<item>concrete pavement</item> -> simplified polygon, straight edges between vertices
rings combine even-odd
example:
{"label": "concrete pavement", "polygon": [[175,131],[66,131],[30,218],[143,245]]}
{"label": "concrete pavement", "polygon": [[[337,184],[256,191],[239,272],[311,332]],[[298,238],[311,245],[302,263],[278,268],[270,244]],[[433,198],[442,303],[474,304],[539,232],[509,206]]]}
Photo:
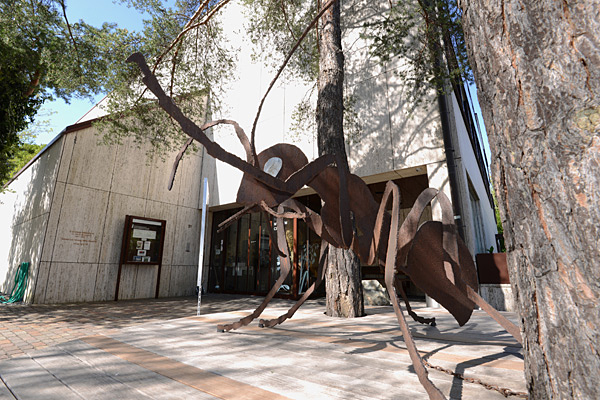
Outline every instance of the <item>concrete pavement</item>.
{"label": "concrete pavement", "polygon": [[[104,303],[64,307],[64,313],[57,307],[50,312],[37,314],[30,322],[23,311],[14,321],[1,308],[2,328],[10,321],[13,333],[20,320],[20,330],[33,329],[35,325],[56,324],[53,329],[72,327],[69,337],[49,337],[44,349],[30,349],[0,361],[0,398],[13,399],[147,399],[284,399],[427,399],[414,372],[392,307],[367,307],[368,316],[356,319],[338,319],[324,316],[322,301],[312,299],[293,318],[275,329],[259,329],[256,322],[235,332],[217,333],[215,324],[232,321],[244,315],[259,303],[262,298],[212,295],[204,298],[203,315],[196,317],[196,299]],[[461,328],[445,310],[425,308],[423,303],[416,303],[415,309],[418,314],[437,317],[437,327],[422,326],[414,322],[409,323],[418,348],[431,365],[460,373],[488,384],[520,392],[525,390],[520,345],[482,311],[475,311],[471,321]],[[430,377],[449,399],[504,399],[500,393],[488,390],[481,384],[471,383],[430,368]],[[291,301],[278,300],[264,312],[270,318],[285,312]],[[87,309],[82,315],[76,310]]]}
{"label": "concrete pavement", "polygon": [[[142,323],[161,321],[195,315],[197,311],[197,297],[192,297],[178,298],[130,300],[89,303],[79,303],[52,305],[0,304],[0,360],[26,354],[56,344],[86,336],[97,334],[108,334],[120,329]],[[202,313],[233,311],[259,306],[262,297],[212,294],[203,298]],[[275,304],[293,304],[290,300],[274,299]]]}

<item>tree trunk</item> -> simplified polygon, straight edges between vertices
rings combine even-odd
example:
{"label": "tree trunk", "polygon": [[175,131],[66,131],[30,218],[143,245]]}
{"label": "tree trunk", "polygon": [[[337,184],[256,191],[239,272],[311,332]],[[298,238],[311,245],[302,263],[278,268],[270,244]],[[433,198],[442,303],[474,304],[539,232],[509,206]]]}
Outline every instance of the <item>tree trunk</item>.
{"label": "tree trunk", "polygon": [[[341,46],[340,5],[337,1],[321,18],[319,30],[320,35],[319,40],[320,49],[317,108],[316,113],[319,154],[340,154],[347,164],[343,128],[343,94],[344,58]],[[349,317],[355,317],[364,315],[364,309],[360,270],[360,263],[357,256],[350,250],[334,249],[331,245],[328,255],[326,282],[327,301],[326,314],[330,316]]]}
{"label": "tree trunk", "polygon": [[598,306],[600,291],[600,47],[600,1],[570,1],[464,0],[461,6],[464,12],[463,25],[492,153],[493,177],[497,192],[506,239],[510,275],[521,318],[524,335],[525,372],[531,399],[573,398],[584,399],[600,399],[600,312]]}

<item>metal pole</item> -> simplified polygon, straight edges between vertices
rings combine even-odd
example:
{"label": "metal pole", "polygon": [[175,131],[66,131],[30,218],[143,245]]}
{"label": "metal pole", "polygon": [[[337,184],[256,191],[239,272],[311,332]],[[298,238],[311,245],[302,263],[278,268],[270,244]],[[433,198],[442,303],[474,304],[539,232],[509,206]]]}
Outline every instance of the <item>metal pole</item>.
{"label": "metal pole", "polygon": [[202,285],[203,262],[204,254],[204,246],[206,226],[206,218],[209,199],[208,183],[208,179],[205,177],[203,181],[203,191],[202,204],[201,225],[200,237],[199,250],[198,271],[197,284],[198,292],[197,315],[200,316],[201,307]]}

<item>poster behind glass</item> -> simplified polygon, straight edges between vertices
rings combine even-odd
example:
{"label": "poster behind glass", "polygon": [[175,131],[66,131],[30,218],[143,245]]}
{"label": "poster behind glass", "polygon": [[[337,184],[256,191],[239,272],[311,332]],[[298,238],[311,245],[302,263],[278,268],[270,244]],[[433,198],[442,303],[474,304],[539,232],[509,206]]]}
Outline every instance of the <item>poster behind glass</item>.
{"label": "poster behind glass", "polygon": [[164,233],[166,221],[131,216],[127,216],[126,223],[126,229],[128,230],[124,263],[161,264]]}

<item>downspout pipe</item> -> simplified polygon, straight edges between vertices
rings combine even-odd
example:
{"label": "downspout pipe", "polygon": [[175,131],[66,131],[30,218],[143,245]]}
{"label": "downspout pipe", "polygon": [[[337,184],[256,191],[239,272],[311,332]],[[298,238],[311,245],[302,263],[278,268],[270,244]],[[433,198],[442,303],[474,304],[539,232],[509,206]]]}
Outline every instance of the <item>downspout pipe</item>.
{"label": "downspout pipe", "polygon": [[443,93],[438,95],[438,103],[441,119],[442,130],[449,178],[451,198],[456,226],[460,237],[465,241],[464,228],[464,224],[461,212],[461,208],[462,200],[460,195],[461,193],[458,187],[457,175],[457,171],[454,154],[454,149],[452,137],[452,133],[450,127],[450,118],[448,110],[447,96]]}
{"label": "downspout pipe", "polygon": [[[438,105],[440,113],[445,152],[449,178],[450,191],[455,223],[457,227],[458,233],[463,240],[465,240],[463,219],[461,213],[461,200],[457,177],[457,170],[455,161],[450,118],[448,110],[448,100],[446,94],[438,92]],[[442,45],[439,41],[429,41],[429,49],[434,57],[435,67],[439,70],[445,69],[444,56],[444,51]],[[429,14],[436,21],[438,10],[437,11],[436,3],[431,0],[424,0],[424,11]],[[450,82],[445,82],[445,89],[453,88]],[[443,40],[443,36],[438,26],[439,39]]]}

